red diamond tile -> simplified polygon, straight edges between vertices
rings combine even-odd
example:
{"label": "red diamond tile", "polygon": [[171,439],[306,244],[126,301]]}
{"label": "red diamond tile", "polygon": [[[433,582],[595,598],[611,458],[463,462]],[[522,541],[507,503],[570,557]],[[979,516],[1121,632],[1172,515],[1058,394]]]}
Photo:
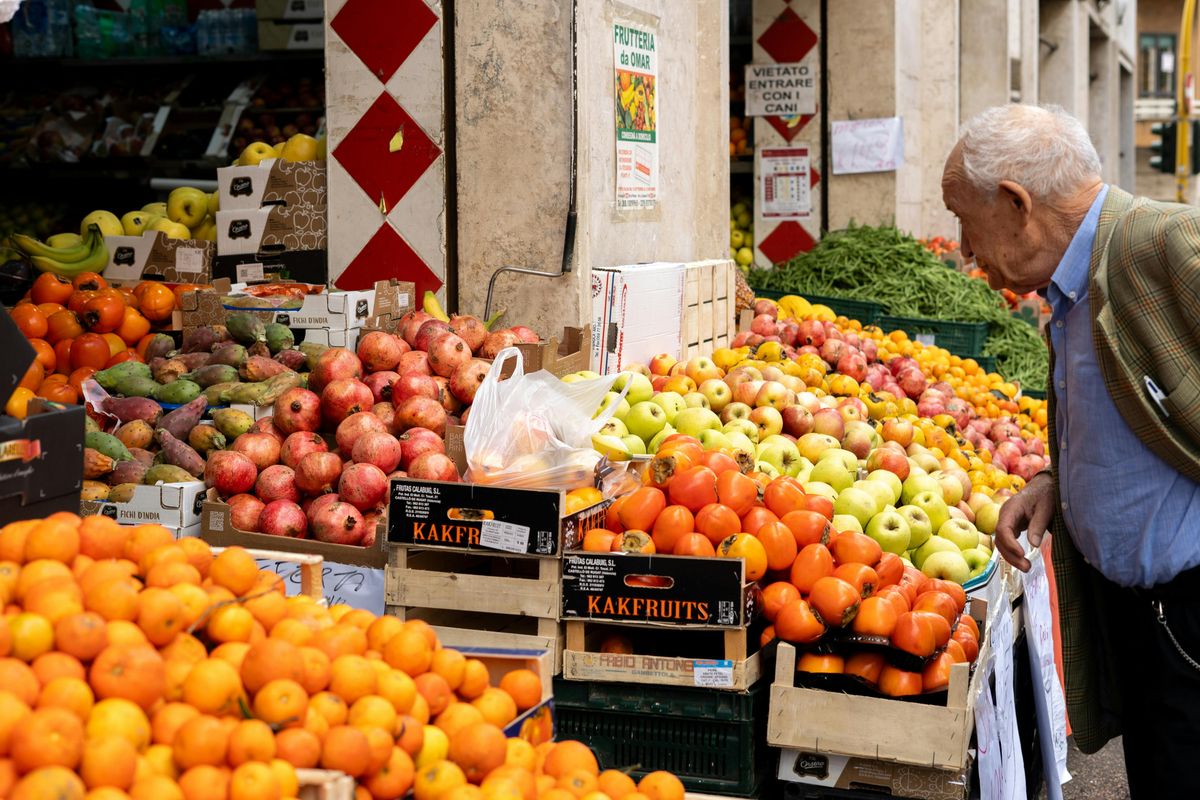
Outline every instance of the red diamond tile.
{"label": "red diamond tile", "polygon": [[394,278],[416,283],[416,297],[422,297],[426,290],[437,291],[443,283],[392,227],[389,223],[385,222],[344,271],[335,281],[336,286],[343,290],[362,290],[371,288],[376,281]]}
{"label": "red diamond tile", "polygon": [[788,123],[788,118],[778,116],[766,117],[767,122],[789,143],[798,135],[811,120],[815,119],[816,114],[802,116],[796,125],[790,127]]}
{"label": "red diamond tile", "polygon": [[[378,204],[382,198],[387,208],[391,208],[401,199],[441,153],[440,149],[391,96],[384,92],[334,150],[334,156],[361,187],[374,204]],[[403,130],[404,140],[402,148],[395,152],[389,152],[389,143],[398,130]]]}
{"label": "red diamond tile", "polygon": [[756,41],[777,63],[793,63],[801,61],[818,43],[818,36],[791,8],[787,6]]}
{"label": "red diamond tile", "polygon": [[381,82],[387,82],[438,20],[438,15],[422,0],[349,0],[331,22],[331,26],[352,50]]}
{"label": "red diamond tile", "polygon": [[794,221],[786,221],[781,223],[764,239],[757,243],[758,249],[774,264],[782,263],[802,252],[806,252],[814,246],[815,242],[805,229],[798,223]]}

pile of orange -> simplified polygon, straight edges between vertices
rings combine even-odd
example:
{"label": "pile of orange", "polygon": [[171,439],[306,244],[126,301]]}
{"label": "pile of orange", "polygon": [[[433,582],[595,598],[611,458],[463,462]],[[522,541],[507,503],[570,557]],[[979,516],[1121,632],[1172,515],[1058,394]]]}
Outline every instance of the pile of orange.
{"label": "pile of orange", "polygon": [[298,796],[298,768],[320,768],[344,772],[357,780],[356,800],[400,798],[412,791],[415,800],[511,799],[682,800],[683,786],[669,773],[652,773],[638,785],[620,772],[601,772],[590,750],[578,742],[538,743],[504,736],[503,728],[543,699],[541,679],[531,670],[514,670],[493,687],[486,664],[440,644],[429,625],[338,606],[328,608],[308,596],[285,597],[283,581],[239,547],[215,553],[201,539],[176,539],[157,524],[123,528],[107,518],[59,513],[43,519],[12,523],[0,529],[0,795],[13,800],[275,800]]}
{"label": "pile of orange", "polygon": [[195,284],[168,285],[155,281],[144,281],[132,288],[110,286],[100,274],[87,272],[70,279],[44,272],[37,278],[28,294],[10,312],[11,317],[36,351],[36,359],[22,379],[7,414],[23,418],[27,401],[35,396],[63,403],[79,403],[82,382],[93,373],[126,360],[142,360],[145,348],[156,328],[169,324],[184,292],[203,288]]}

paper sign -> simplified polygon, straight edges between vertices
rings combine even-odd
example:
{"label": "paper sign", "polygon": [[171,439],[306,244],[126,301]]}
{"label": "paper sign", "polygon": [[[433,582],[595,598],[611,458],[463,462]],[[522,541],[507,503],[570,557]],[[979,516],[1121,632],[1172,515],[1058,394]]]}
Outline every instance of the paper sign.
{"label": "paper sign", "polygon": [[745,92],[746,114],[750,116],[778,116],[789,117],[814,114],[816,109],[816,89],[811,69],[808,65],[799,63],[776,63],[772,64],[747,64],[745,68]]}
{"label": "paper sign", "polygon": [[1006,587],[1001,591],[996,608],[992,611],[992,619],[990,627],[991,645],[995,675],[995,707],[997,731],[1003,757],[1004,780],[1002,798],[1017,800],[1026,796],[1024,765],[1016,719],[1014,684],[1013,680],[1014,662],[1013,658],[1014,632],[1011,611],[1011,600]]}
{"label": "paper sign", "polygon": [[832,126],[832,153],[833,171],[835,175],[844,174],[892,171],[903,165],[903,126],[901,117],[844,121],[833,121]]}
{"label": "paper sign", "polygon": [[250,263],[236,265],[236,278],[238,283],[246,283],[265,280],[262,263]]}
{"label": "paper sign", "polygon": [[[385,612],[384,589],[384,570],[366,567],[336,564],[325,562],[322,579],[325,598],[328,605],[343,604],[380,615]],[[257,559],[259,569],[270,569],[283,577],[288,596],[299,594],[301,585],[300,565],[291,562]]]}
{"label": "paper sign", "polygon": [[980,792],[981,800],[998,800],[1005,796],[1003,762],[989,677],[991,673],[991,663],[990,658],[986,664],[980,663],[975,668],[982,670],[980,683],[982,688],[975,709],[976,743]]}
{"label": "paper sign", "polygon": [[530,527],[496,520],[486,520],[481,523],[480,536],[480,546],[510,552],[523,554],[527,553],[530,533]]}
{"label": "paper sign", "polygon": [[693,664],[694,686],[712,688],[733,688],[733,662],[728,660],[695,660]]}
{"label": "paper sign", "polygon": [[656,203],[659,177],[657,129],[658,87],[657,78],[657,31],[642,26],[617,21],[613,26],[614,58],[615,62],[616,190],[617,209],[627,210],[653,208]]}
{"label": "paper sign", "polygon": [[808,218],[811,214],[811,182],[809,149],[804,147],[760,149],[757,154],[760,180],[760,205],[762,218],[779,220]]}
{"label": "paper sign", "polygon": [[914,339],[920,343],[929,346],[934,346],[936,341],[936,335],[928,333],[919,333],[914,335]]}
{"label": "paper sign", "polygon": [[176,251],[175,266],[177,271],[184,272],[201,273],[204,269],[204,251],[197,248],[191,248],[179,247]]}
{"label": "paper sign", "polygon": [[1067,767],[1067,744],[1065,703],[1056,668],[1053,635],[1053,623],[1049,594],[1049,586],[1042,554],[1039,549],[1030,560],[1031,568],[1025,576],[1025,592],[1023,610],[1034,689],[1034,697],[1049,800],[1062,798],[1061,785],[1072,779]]}

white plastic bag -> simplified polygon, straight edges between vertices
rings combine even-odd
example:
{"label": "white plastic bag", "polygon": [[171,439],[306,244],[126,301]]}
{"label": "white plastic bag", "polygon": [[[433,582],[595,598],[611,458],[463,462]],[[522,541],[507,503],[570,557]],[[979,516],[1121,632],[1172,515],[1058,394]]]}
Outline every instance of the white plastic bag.
{"label": "white plastic bag", "polygon": [[[611,388],[616,376],[566,383],[545,370],[525,375],[520,350],[508,347],[499,353],[476,394],[464,433],[464,447],[468,465],[467,480],[481,484],[522,488],[568,490],[593,485],[595,468],[602,457],[591,447],[591,438],[615,412],[616,401],[593,419],[592,415]],[[499,380],[508,360],[515,359],[515,368],[511,378]]]}

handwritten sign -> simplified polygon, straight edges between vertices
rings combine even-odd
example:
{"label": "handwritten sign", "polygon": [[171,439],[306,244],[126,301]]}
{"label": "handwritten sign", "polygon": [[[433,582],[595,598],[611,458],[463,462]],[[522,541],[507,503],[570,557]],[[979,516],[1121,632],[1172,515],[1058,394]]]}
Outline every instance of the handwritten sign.
{"label": "handwritten sign", "polygon": [[893,171],[903,165],[903,123],[900,117],[876,119],[837,121],[832,122],[832,153],[833,171],[834,175],[845,174]]}
{"label": "handwritten sign", "polygon": [[981,800],[998,800],[1005,796],[1003,760],[990,681],[992,663],[990,659],[985,663],[979,663],[976,668],[982,670],[980,683],[982,688],[975,708],[976,740],[979,781],[981,793]]}
{"label": "handwritten sign", "polygon": [[[322,580],[327,605],[343,604],[380,615],[384,614],[384,570],[365,567],[328,563],[324,564]],[[301,593],[300,565],[290,562],[258,559],[259,569],[271,569],[283,577],[288,596]]]}
{"label": "handwritten sign", "polygon": [[992,618],[990,627],[991,645],[995,675],[995,701],[996,721],[1002,756],[1004,777],[1002,798],[1016,800],[1026,797],[1026,786],[1023,757],[1016,720],[1015,695],[1013,679],[1014,667],[1013,650],[1015,637],[1011,612],[1011,600],[1006,586],[1000,593],[996,607],[990,610]]}
{"label": "handwritten sign", "polygon": [[1025,594],[1023,610],[1034,689],[1034,696],[1049,800],[1059,800],[1062,796],[1061,785],[1072,779],[1067,769],[1067,744],[1065,703],[1056,668],[1053,635],[1053,623],[1049,594],[1049,584],[1041,551],[1037,550],[1030,560],[1031,567],[1025,578]]}
{"label": "handwritten sign", "polygon": [[808,65],[799,63],[773,63],[769,64],[747,64],[745,68],[746,114],[750,116],[780,116],[789,117],[816,113],[816,90],[812,71]]}

